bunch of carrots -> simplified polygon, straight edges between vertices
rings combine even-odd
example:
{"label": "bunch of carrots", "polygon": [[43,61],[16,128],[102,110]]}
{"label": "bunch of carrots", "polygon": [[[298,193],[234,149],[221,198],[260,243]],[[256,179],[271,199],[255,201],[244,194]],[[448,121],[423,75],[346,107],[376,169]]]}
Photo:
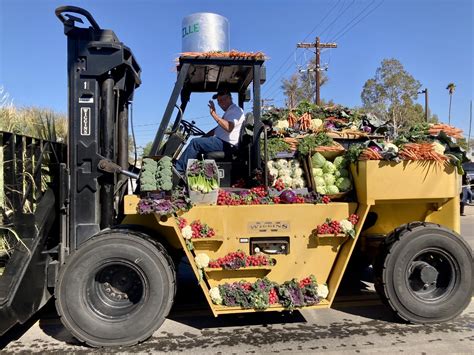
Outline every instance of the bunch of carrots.
{"label": "bunch of carrots", "polygon": [[260,52],[243,52],[235,50],[232,50],[227,52],[214,51],[206,52],[185,52],[181,53],[181,57],[187,57],[208,58],[212,57],[227,58],[245,58],[264,59],[265,57],[264,53]]}
{"label": "bunch of carrots", "polygon": [[449,158],[444,155],[440,154],[433,149],[432,143],[410,143],[403,145],[403,148],[399,151],[399,155],[402,159],[407,160],[432,160],[436,161],[441,164],[445,163]]}
{"label": "bunch of carrots", "polygon": [[427,132],[431,135],[437,136],[441,131],[445,132],[449,137],[455,138],[457,139],[462,138],[462,134],[463,132],[462,130],[452,126],[445,124],[431,124]]}
{"label": "bunch of carrots", "polygon": [[380,160],[382,159],[382,155],[377,150],[370,148],[365,148],[359,156],[359,160]]}

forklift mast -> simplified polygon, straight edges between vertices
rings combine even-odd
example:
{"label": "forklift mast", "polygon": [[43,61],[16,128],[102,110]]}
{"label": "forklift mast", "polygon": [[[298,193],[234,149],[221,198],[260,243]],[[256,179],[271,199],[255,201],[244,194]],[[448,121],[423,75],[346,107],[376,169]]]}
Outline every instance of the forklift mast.
{"label": "forklift mast", "polygon": [[[140,75],[141,69],[131,51],[117,37],[113,31],[101,29],[90,13],[83,9],[72,6],[58,7],[55,13],[64,26],[64,32],[67,37],[68,103],[68,115],[69,119],[68,134],[67,172],[69,183],[65,198],[66,220],[62,230],[67,230],[67,236],[63,241],[67,250],[72,251],[102,229],[112,226],[119,212],[115,197],[116,191],[125,186],[126,176],[118,176],[99,168],[99,162],[105,161],[116,164],[124,170],[128,170],[128,108],[133,96],[134,90],[141,84]],[[78,27],[75,23],[83,23],[83,17],[90,23],[89,27]]]}

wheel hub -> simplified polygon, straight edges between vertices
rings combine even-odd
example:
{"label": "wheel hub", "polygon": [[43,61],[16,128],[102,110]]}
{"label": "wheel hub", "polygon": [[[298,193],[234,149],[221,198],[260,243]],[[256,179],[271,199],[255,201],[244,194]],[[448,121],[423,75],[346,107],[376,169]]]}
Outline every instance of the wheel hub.
{"label": "wheel hub", "polygon": [[454,266],[450,257],[444,251],[434,248],[432,249],[427,249],[419,253],[412,261],[407,271],[407,284],[412,294],[416,297],[425,301],[432,301],[448,295],[453,286]]}

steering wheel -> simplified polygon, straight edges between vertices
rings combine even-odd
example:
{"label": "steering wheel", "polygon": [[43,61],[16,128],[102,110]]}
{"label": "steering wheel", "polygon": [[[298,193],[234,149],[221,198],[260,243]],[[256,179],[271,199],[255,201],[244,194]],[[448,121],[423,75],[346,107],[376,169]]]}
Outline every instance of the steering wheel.
{"label": "steering wheel", "polygon": [[206,134],[206,133],[196,126],[195,127],[194,122],[190,122],[183,119],[180,122],[180,123],[184,128],[184,129],[189,131],[193,136],[201,136]]}

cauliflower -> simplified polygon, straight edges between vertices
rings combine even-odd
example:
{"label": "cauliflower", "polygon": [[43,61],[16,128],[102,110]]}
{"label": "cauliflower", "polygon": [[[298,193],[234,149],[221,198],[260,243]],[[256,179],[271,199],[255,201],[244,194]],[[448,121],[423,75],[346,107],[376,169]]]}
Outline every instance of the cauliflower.
{"label": "cauliflower", "polygon": [[267,168],[270,169],[276,168],[274,165],[275,162],[271,160],[270,159],[267,163]]}
{"label": "cauliflower", "polygon": [[274,167],[278,169],[288,168],[288,164],[287,160],[283,159],[279,159],[275,161]]}
{"label": "cauliflower", "polygon": [[189,225],[180,230],[184,238],[188,240],[192,238],[193,232],[191,226],[189,226]]}
{"label": "cauliflower", "polygon": [[354,227],[352,223],[349,220],[345,219],[340,221],[340,225],[343,232],[343,233],[347,234],[351,233],[354,229]]}
{"label": "cauliflower", "polygon": [[286,187],[288,187],[292,186],[293,179],[288,175],[283,175],[285,176],[281,176],[280,178]]}
{"label": "cauliflower", "polygon": [[305,183],[303,179],[301,177],[297,177],[292,180],[292,188],[296,188],[296,189],[300,188],[304,188],[305,187]]}
{"label": "cauliflower", "polygon": [[218,287],[212,287],[209,292],[210,297],[213,303],[220,305],[222,304],[223,300]]}
{"label": "cauliflower", "polygon": [[445,146],[438,141],[434,141],[432,144],[432,146],[435,152],[437,152],[439,154],[443,155],[445,151]]}
{"label": "cauliflower", "polygon": [[278,170],[274,168],[270,168],[268,171],[271,176],[276,178],[277,176],[278,178],[279,172]]}
{"label": "cauliflower", "polygon": [[396,153],[398,153],[398,148],[395,144],[391,143],[385,143],[383,147],[383,151],[390,151],[390,150]]}
{"label": "cauliflower", "polygon": [[278,176],[281,177],[282,177],[286,176],[291,177],[291,170],[287,168],[283,168],[278,171]]}
{"label": "cauliflower", "polygon": [[295,168],[292,172],[292,177],[297,178],[301,178],[299,177],[303,176],[303,170],[300,168]]}
{"label": "cauliflower", "polygon": [[316,287],[316,292],[318,297],[325,299],[328,296],[329,292],[328,288],[326,284],[318,284]]}
{"label": "cauliflower", "polygon": [[281,120],[277,121],[277,122],[275,126],[275,128],[279,130],[283,130],[289,128],[289,124],[287,120]]}
{"label": "cauliflower", "polygon": [[316,130],[322,126],[323,125],[323,121],[320,119],[312,119],[311,122],[311,128],[312,130]]}
{"label": "cauliflower", "polygon": [[195,260],[196,266],[200,269],[205,268],[209,265],[210,259],[208,255],[204,253],[200,253],[196,255]]}

